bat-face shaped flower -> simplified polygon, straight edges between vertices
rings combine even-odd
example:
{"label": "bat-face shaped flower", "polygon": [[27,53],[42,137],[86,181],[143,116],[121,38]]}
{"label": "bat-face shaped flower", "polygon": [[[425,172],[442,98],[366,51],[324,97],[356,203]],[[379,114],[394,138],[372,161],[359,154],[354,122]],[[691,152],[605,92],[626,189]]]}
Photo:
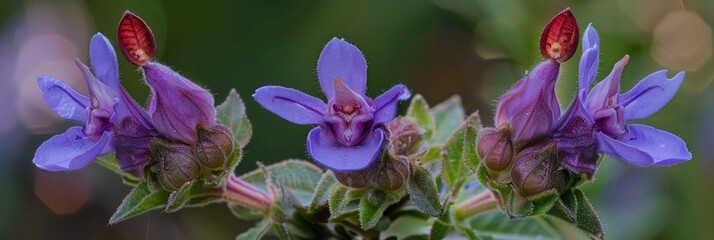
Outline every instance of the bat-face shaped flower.
{"label": "bat-face shaped flower", "polygon": [[366,168],[382,153],[385,134],[381,127],[396,116],[397,101],[410,98],[409,90],[403,85],[397,85],[373,100],[365,95],[366,87],[366,61],[357,47],[341,39],[334,38],[325,46],[318,61],[318,78],[323,92],[328,100],[326,104],[321,100],[294,89],[277,86],[267,86],[257,89],[253,96],[256,101],[268,110],[293,123],[319,126],[310,131],[307,140],[307,149],[311,157],[324,167],[340,172],[358,170]]}
{"label": "bat-face shaped flower", "polygon": [[[146,118],[145,113],[128,95],[119,84],[118,65],[116,55],[111,44],[103,35],[98,33],[90,41],[90,57],[94,74],[81,61],[76,60],[77,65],[84,76],[89,90],[89,97],[80,94],[60,80],[52,77],[42,76],[38,77],[38,84],[48,105],[63,118],[84,123],[84,127],[71,127],[65,133],[54,136],[42,144],[37,150],[33,161],[38,167],[52,171],[75,170],[85,166],[98,156],[113,151],[117,146],[116,136],[118,132],[124,132],[124,123],[131,122],[143,129],[140,134],[148,136],[153,128]],[[138,176],[142,175],[143,167],[148,163],[148,159],[136,158],[122,158],[118,156],[120,167],[124,170]],[[133,135],[139,134],[139,131],[133,131]]]}
{"label": "bat-face shaped flower", "polygon": [[580,64],[579,89],[577,97],[581,99],[585,108],[595,122],[594,127],[599,151],[609,154],[637,166],[666,166],[691,160],[691,154],[682,139],[675,135],[646,125],[638,124],[625,124],[629,121],[643,119],[655,113],[673,98],[684,78],[684,72],[680,72],[668,79],[666,70],[657,71],[644,78],[628,92],[620,94],[620,84],[621,74],[625,65],[629,59],[627,55],[614,66],[612,72],[588,92],[589,88],[594,81],[598,66],[599,41],[597,31],[590,25],[584,33],[583,40],[584,49]]}

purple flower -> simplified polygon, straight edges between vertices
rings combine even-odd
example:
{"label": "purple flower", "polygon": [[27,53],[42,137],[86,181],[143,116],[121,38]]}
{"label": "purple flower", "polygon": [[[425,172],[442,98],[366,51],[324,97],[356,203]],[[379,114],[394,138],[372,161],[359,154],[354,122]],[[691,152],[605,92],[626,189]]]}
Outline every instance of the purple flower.
{"label": "purple flower", "polygon": [[154,62],[149,62],[142,66],[144,71],[145,79],[151,90],[151,95],[148,108],[148,112],[157,131],[163,135],[189,144],[196,142],[197,137],[197,129],[201,127],[209,129],[215,124],[215,112],[213,95],[207,90],[197,85],[164,65]]}
{"label": "purple flower", "polygon": [[[89,96],[83,96],[60,80],[52,77],[44,76],[38,77],[38,84],[49,107],[66,119],[78,121],[84,123],[83,127],[78,126],[69,128],[65,133],[56,135],[46,141],[37,149],[33,161],[40,168],[51,171],[75,170],[85,166],[98,156],[115,150],[114,137],[115,125],[129,119],[151,130],[151,126],[144,117],[142,109],[128,96],[119,83],[118,66],[116,56],[111,44],[102,34],[98,33],[92,37],[90,44],[90,57],[95,75],[80,61],[76,60],[77,65],[84,76],[89,90]],[[126,161],[119,160],[122,168],[140,176],[140,172],[134,172],[134,167],[142,170],[149,160],[127,158]]]}
{"label": "purple flower", "polygon": [[555,92],[555,85],[559,76],[560,64],[553,60],[546,60],[538,65],[523,78],[516,83],[511,89],[502,96],[497,107],[495,121],[496,128],[505,123],[510,124],[512,140],[516,146],[532,139],[549,133],[560,115],[560,107]]}
{"label": "purple flower", "polygon": [[622,71],[629,58],[627,55],[614,66],[612,72],[588,93],[589,86],[594,82],[598,67],[599,40],[597,33],[593,27],[589,25],[583,37],[584,50],[581,59],[579,73],[579,89],[577,95],[594,122],[595,136],[597,140],[598,150],[626,161],[637,166],[667,166],[690,160],[691,154],[682,139],[675,135],[646,125],[636,124],[625,124],[629,121],[643,119],[653,114],[669,102],[677,91],[684,77],[684,72],[680,72],[671,78],[667,78],[667,70],[657,71],[644,78],[628,92],[620,94],[620,80]]}
{"label": "purple flower", "polygon": [[341,172],[365,169],[379,156],[382,151],[385,134],[380,127],[396,117],[397,101],[409,99],[410,93],[404,85],[397,85],[373,100],[365,95],[366,87],[366,61],[357,47],[341,39],[334,38],[325,46],[318,61],[318,78],[323,92],[328,100],[326,104],[321,100],[294,89],[277,86],[267,86],[257,89],[253,96],[256,101],[268,110],[293,123],[308,125],[320,125],[309,132],[307,140],[307,149],[310,156],[324,167]]}

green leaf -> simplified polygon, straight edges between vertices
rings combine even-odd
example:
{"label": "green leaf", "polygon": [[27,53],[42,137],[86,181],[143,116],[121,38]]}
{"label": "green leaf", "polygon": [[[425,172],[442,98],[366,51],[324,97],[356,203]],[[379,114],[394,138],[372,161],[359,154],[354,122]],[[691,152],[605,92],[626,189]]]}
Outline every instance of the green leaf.
{"label": "green leaf", "polygon": [[423,135],[423,139],[432,139],[433,133],[436,127],[435,126],[434,117],[432,116],[427,103],[421,95],[418,94],[413,97],[407,112],[406,116],[410,117],[415,120],[418,125],[425,130]]}
{"label": "green leaf", "polygon": [[441,157],[443,161],[443,178],[452,193],[456,194],[463,184],[465,180],[465,177],[469,172],[466,167],[467,156],[464,155],[466,147],[473,146],[470,142],[471,140],[475,141],[475,139],[466,139],[466,133],[469,128],[473,128],[480,129],[481,126],[477,111],[472,114],[468,117],[466,121],[461,124],[455,132],[451,135],[442,148]]}
{"label": "green leaf", "polygon": [[200,180],[195,180],[185,184],[176,191],[172,192],[169,197],[165,209],[167,213],[175,212],[185,207],[197,207],[202,206],[222,200],[221,190],[220,187],[210,186],[212,185],[206,185],[204,181]]}
{"label": "green leaf", "polygon": [[96,163],[102,166],[119,175],[123,178],[124,183],[131,186],[135,186],[142,182],[142,179],[136,177],[128,173],[121,170],[114,153],[109,153],[111,154],[107,154],[97,157],[95,160]]}
{"label": "green leaf", "polygon": [[[304,207],[309,205],[312,199],[313,194],[323,174],[323,170],[308,162],[300,160],[287,160],[265,167],[265,168],[280,186],[286,189],[296,200],[295,204],[299,204],[299,206]],[[257,169],[241,176],[241,179],[267,192],[270,192],[266,180],[266,172],[261,169]]]}
{"label": "green leaf", "polygon": [[561,239],[576,240],[588,240],[597,239],[578,228],[574,225],[563,220],[562,219],[547,215],[543,215],[532,218],[537,220],[540,224],[549,229],[553,234]]}
{"label": "green leaf", "polygon": [[312,214],[327,204],[330,195],[330,191],[338,184],[332,172],[328,170],[323,175],[316,187],[308,208],[307,211]]}
{"label": "green leaf", "polygon": [[242,100],[235,89],[231,89],[226,99],[223,103],[216,107],[216,119],[222,124],[231,130],[236,144],[242,147],[241,148],[248,144],[252,134],[252,128],[250,122],[247,117],[244,104]]}
{"label": "green leaf", "polygon": [[446,141],[465,119],[465,114],[462,106],[461,99],[458,95],[454,95],[445,101],[433,107],[431,111],[435,124],[435,133],[432,142],[433,145],[443,145]]}
{"label": "green leaf", "polygon": [[257,225],[250,229],[245,232],[242,233],[236,237],[236,240],[251,240],[260,239],[267,233],[270,228],[271,224],[270,220],[265,219],[265,220],[260,221]]}
{"label": "green leaf", "polygon": [[251,209],[248,208],[237,204],[231,203],[229,202],[227,207],[228,207],[231,213],[236,217],[240,219],[247,220],[251,220],[249,221],[261,219],[265,217],[265,213]]}
{"label": "green leaf", "polygon": [[442,214],[443,210],[442,206],[440,202],[439,195],[434,178],[429,171],[418,165],[414,165],[414,173],[407,183],[406,188],[410,198],[420,210],[429,215],[436,217],[440,216]]}
{"label": "green leaf", "polygon": [[441,146],[435,146],[433,145],[429,147],[427,151],[420,159],[422,163],[427,164],[433,162],[437,160],[441,160],[441,155],[442,149],[441,151]]}
{"label": "green leaf", "polygon": [[427,218],[423,218],[422,216],[418,216],[405,214],[400,214],[400,216],[391,223],[389,227],[380,233],[380,237],[383,239],[390,239],[390,237],[394,237],[397,239],[404,239],[411,236],[423,236],[429,233],[429,229],[431,228],[431,221]]}
{"label": "green leaf", "polygon": [[462,157],[464,158],[465,162],[470,169],[475,170],[477,169],[481,161],[478,155],[477,150],[476,141],[478,134],[479,129],[475,126],[468,126],[465,133],[463,154]]}
{"label": "green leaf", "polygon": [[145,181],[138,185],[127,195],[111,218],[109,224],[114,224],[145,212],[155,209],[164,207],[169,197],[169,193],[163,190],[152,192],[149,189]]}
{"label": "green leaf", "polygon": [[275,223],[275,222],[272,224],[273,232],[278,238],[279,239],[284,240],[291,239],[290,236],[287,226],[283,223]]}
{"label": "green leaf", "polygon": [[381,218],[386,208],[400,200],[399,197],[385,192],[378,189],[372,189],[372,191],[366,194],[363,194],[361,201],[360,201],[359,218],[362,229],[368,230],[374,228]]}
{"label": "green leaf", "polygon": [[[490,211],[475,216],[463,222],[459,228],[460,230],[467,229],[472,230],[475,235],[480,239],[558,239],[549,229],[540,224],[536,219],[528,218],[517,220],[511,220],[507,215],[500,211]],[[469,233],[461,232],[465,234]]]}
{"label": "green leaf", "polygon": [[451,215],[449,211],[448,211],[440,217],[432,224],[430,232],[430,239],[433,240],[440,240],[445,238],[453,228],[452,224],[451,223]]}
{"label": "green leaf", "polygon": [[548,213],[548,215],[554,216],[574,225],[574,226],[578,228],[595,238],[600,239],[604,238],[604,232],[601,224],[599,218],[592,207],[592,206],[581,190],[577,189],[574,189],[561,194],[560,197],[553,208]]}
{"label": "green leaf", "polygon": [[335,219],[348,212],[350,212],[344,209],[352,202],[354,202],[364,195],[365,190],[355,189],[351,189],[340,184],[336,184],[330,193],[329,198],[328,206],[331,214],[330,218]]}

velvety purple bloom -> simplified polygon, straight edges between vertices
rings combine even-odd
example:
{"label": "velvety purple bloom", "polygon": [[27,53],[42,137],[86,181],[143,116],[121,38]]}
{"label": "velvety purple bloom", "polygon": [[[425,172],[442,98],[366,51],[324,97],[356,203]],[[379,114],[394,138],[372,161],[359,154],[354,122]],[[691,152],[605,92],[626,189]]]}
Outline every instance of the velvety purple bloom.
{"label": "velvety purple bloom", "polygon": [[595,122],[587,111],[578,97],[576,97],[559,121],[551,136],[551,140],[556,146],[558,150],[557,154],[560,161],[560,165],[575,173],[584,174],[591,179],[597,168],[597,161],[600,157],[597,153],[597,143],[594,134]]}
{"label": "velvety purple bloom", "polygon": [[682,139],[675,135],[649,126],[638,124],[625,124],[629,121],[646,118],[656,112],[672,99],[681,84],[685,73],[681,72],[668,79],[666,70],[657,71],[644,78],[628,92],[620,95],[620,81],[622,70],[630,57],[626,56],[615,65],[611,73],[588,92],[589,87],[594,81],[598,66],[599,39],[596,30],[590,25],[586,30],[583,39],[584,50],[580,65],[579,88],[578,97],[595,123],[594,128],[599,150],[638,166],[666,166],[690,160],[691,154]]}
{"label": "velvety purple bloom", "polygon": [[307,149],[311,157],[326,168],[343,172],[363,169],[369,166],[380,155],[385,137],[385,133],[380,127],[396,117],[397,101],[409,99],[410,93],[404,85],[397,85],[373,100],[365,95],[366,88],[367,68],[366,61],[357,47],[341,39],[334,38],[325,46],[318,61],[318,78],[323,92],[327,98],[327,105],[321,100],[294,89],[277,86],[267,86],[257,89],[253,96],[255,100],[268,110],[293,123],[308,125],[320,125],[309,132],[307,140]]}
{"label": "velvety purple bloom", "polygon": [[504,123],[508,123],[511,127],[512,141],[517,145],[536,137],[542,136],[551,131],[560,114],[560,107],[555,92],[555,85],[559,76],[560,64],[552,60],[547,60],[537,65],[523,78],[516,83],[511,89],[502,96],[497,107],[495,122],[496,128]]}
{"label": "velvety purple bloom", "polygon": [[215,118],[214,97],[209,91],[197,85],[164,65],[154,62],[148,62],[143,67],[146,82],[151,87],[151,95],[148,108],[148,112],[155,127],[158,132],[167,137],[190,144],[195,142],[197,138],[197,128],[201,127],[209,129],[215,124]]}
{"label": "velvety purple bloom", "polygon": [[[84,123],[83,127],[78,126],[69,128],[65,133],[59,134],[44,142],[37,150],[33,160],[38,167],[51,171],[75,170],[85,166],[98,156],[115,150],[114,135],[115,125],[127,119],[131,119],[135,122],[150,129],[150,125],[142,115],[143,110],[129,97],[119,84],[118,66],[115,52],[107,38],[98,33],[90,41],[90,58],[93,66],[94,74],[81,62],[77,60],[77,65],[84,76],[89,90],[89,96],[83,96],[58,79],[46,76],[38,76],[38,84],[43,93],[47,105],[64,118]],[[128,159],[119,161],[122,169],[130,169],[135,166],[142,168],[148,163],[148,159]]]}

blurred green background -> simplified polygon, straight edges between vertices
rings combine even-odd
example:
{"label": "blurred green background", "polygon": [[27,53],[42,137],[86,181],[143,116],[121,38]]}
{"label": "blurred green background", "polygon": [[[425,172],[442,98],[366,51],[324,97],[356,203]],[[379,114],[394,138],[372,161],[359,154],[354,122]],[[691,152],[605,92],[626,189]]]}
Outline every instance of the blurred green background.
{"label": "blurred green background", "polygon": [[[280,85],[295,88],[317,96],[321,95],[315,74],[316,60],[324,44],[334,36],[345,38],[359,47],[366,56],[369,66],[368,95],[375,96],[397,83],[405,83],[416,93],[421,93],[433,106],[453,94],[460,94],[469,112],[479,110],[486,125],[492,124],[494,101],[540,59],[538,41],[542,28],[553,15],[566,7],[572,7],[582,32],[590,21],[600,32],[601,46],[599,81],[608,74],[613,64],[625,54],[631,55],[623,76],[623,90],[628,89],[643,77],[656,70],[687,71],[684,84],[674,99],[657,114],[643,121],[681,136],[695,156],[692,161],[672,167],[640,169],[607,157],[596,175],[596,181],[583,186],[601,217],[610,239],[710,239],[714,234],[714,131],[714,66],[712,58],[712,27],[714,23],[714,0],[609,0],[547,1],[512,0],[270,1],[158,1],[154,0],[100,1],[27,1],[3,0],[0,6],[0,157],[0,239],[232,239],[250,224],[234,219],[223,205],[184,210],[174,214],[151,213],[108,227],[108,218],[129,189],[118,178],[96,165],[71,173],[52,173],[39,170],[31,162],[35,150],[44,140],[73,124],[57,117],[43,102],[34,78],[41,74],[57,76],[86,93],[83,77],[72,62],[76,57],[87,61],[89,36],[100,31],[116,44],[116,25],[124,10],[131,10],[149,23],[157,38],[159,60],[196,82],[213,90],[218,103],[224,99],[230,88],[236,88],[246,102],[255,133],[238,171],[245,172],[255,167],[255,161],[270,163],[289,158],[306,158],[304,142],[310,127],[293,125],[260,108],[249,96],[262,85]],[[121,82],[136,99],[145,103],[149,92],[138,71],[120,56]],[[577,54],[564,65],[558,89],[561,105],[566,106],[575,91],[580,48]]]}

